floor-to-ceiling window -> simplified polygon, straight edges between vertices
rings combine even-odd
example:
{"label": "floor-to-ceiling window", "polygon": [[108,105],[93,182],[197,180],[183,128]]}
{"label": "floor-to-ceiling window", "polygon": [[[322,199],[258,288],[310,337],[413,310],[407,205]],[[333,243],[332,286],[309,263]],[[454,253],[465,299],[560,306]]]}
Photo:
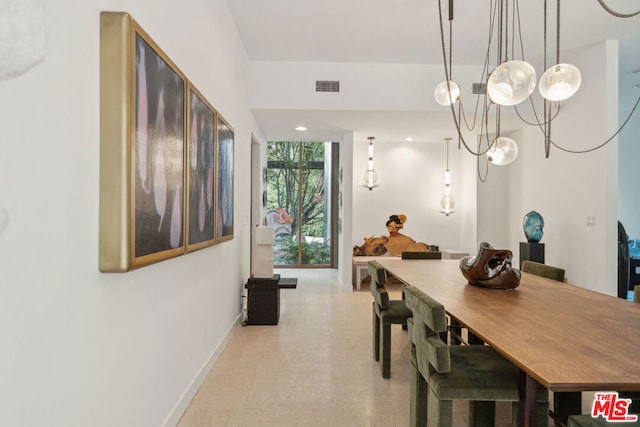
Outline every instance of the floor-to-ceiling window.
{"label": "floor-to-ceiling window", "polygon": [[267,143],[267,192],[266,196],[267,218],[267,225],[274,226],[275,241],[274,246],[274,265],[279,266],[305,267],[310,266],[332,266],[333,243],[332,198],[332,179],[335,174],[333,156],[335,144],[322,142],[277,141]]}

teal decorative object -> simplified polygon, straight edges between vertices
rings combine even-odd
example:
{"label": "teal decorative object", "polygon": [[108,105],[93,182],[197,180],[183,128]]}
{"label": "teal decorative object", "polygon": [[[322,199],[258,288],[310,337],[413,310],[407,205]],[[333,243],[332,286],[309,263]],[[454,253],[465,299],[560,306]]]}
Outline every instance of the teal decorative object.
{"label": "teal decorative object", "polygon": [[541,239],[543,235],[544,220],[540,214],[535,211],[531,211],[524,216],[523,225],[524,232],[528,242],[533,243],[538,243]]}
{"label": "teal decorative object", "polygon": [[628,241],[629,251],[629,257],[632,258],[640,258],[640,240],[634,239],[632,239]]}

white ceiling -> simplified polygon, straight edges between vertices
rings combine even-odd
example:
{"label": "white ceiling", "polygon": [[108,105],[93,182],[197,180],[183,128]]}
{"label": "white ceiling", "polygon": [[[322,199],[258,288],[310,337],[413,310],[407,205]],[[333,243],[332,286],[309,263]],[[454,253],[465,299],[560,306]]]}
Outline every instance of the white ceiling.
{"label": "white ceiling", "polygon": [[[367,63],[442,64],[442,57],[437,0],[229,0],[229,5],[248,56],[251,61],[301,61]],[[361,140],[370,134],[378,139],[396,140],[409,134],[425,132],[425,123],[431,127],[448,117],[450,127],[450,116],[426,117],[427,113],[309,111],[255,110],[255,115],[267,139],[287,139],[296,136],[289,131],[298,123],[305,123],[320,138],[336,140],[331,135],[352,130]],[[562,0],[561,5],[561,57],[570,57],[584,49],[607,39],[621,40],[621,87],[640,84],[640,74],[627,74],[629,70],[640,69],[640,15],[632,18],[617,18],[606,12],[596,0]],[[490,0],[455,0],[453,27],[454,64],[475,65],[482,64],[486,53]],[[523,40],[527,60],[540,67],[543,45],[543,0],[522,0],[519,5]],[[640,10],[640,0],[600,0],[613,9],[624,14]],[[624,92],[630,96],[629,100],[621,99],[621,104],[632,103],[640,93],[639,89]],[[548,30],[551,46],[555,45],[555,18],[550,16],[552,28]],[[446,32],[448,32],[447,0],[442,0]],[[556,1],[548,0],[550,13],[555,16]]]}

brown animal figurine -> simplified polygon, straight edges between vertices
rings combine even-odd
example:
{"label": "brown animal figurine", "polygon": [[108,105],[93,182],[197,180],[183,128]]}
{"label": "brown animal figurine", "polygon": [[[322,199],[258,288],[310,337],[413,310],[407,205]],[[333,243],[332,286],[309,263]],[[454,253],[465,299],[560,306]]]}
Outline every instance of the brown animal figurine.
{"label": "brown animal figurine", "polygon": [[389,232],[389,238],[385,246],[390,255],[395,256],[401,256],[403,252],[425,252],[429,251],[429,246],[423,243],[418,243],[411,238],[398,232],[402,229],[407,219],[406,215],[401,214],[399,215],[391,215],[386,223],[387,228]]}
{"label": "brown animal figurine", "polygon": [[360,246],[353,246],[353,256],[377,256],[384,255],[387,251],[385,245],[388,241],[388,238],[386,236],[382,236],[378,237],[371,236],[368,238],[364,238],[365,243]]}

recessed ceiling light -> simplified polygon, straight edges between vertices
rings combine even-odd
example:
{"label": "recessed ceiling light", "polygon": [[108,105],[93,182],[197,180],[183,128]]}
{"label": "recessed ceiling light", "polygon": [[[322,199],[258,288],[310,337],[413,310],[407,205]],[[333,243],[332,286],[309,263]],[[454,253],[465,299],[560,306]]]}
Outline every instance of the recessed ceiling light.
{"label": "recessed ceiling light", "polygon": [[304,126],[297,126],[295,129],[298,131],[305,131],[308,129]]}
{"label": "recessed ceiling light", "polygon": [[405,137],[405,141],[410,142],[414,140],[414,138],[410,136],[406,136],[408,137]]}

